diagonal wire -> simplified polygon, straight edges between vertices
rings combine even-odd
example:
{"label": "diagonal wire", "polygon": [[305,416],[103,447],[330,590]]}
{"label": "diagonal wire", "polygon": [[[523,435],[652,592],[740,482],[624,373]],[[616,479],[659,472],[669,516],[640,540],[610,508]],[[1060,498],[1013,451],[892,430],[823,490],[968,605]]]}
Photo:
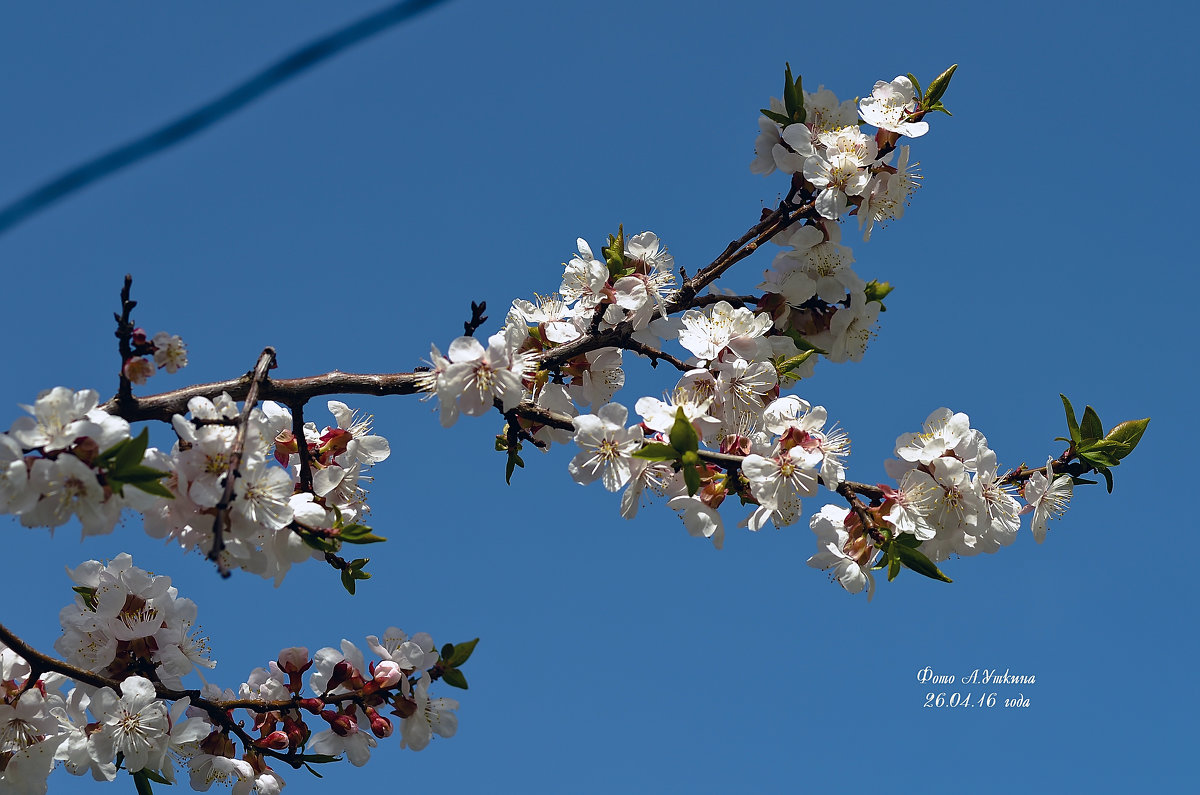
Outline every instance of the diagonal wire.
{"label": "diagonal wire", "polygon": [[0,235],[63,198],[136,162],[162,151],[215,124],[313,66],[389,28],[407,20],[437,5],[445,0],[403,0],[366,16],[330,34],[321,37],[297,49],[221,95],[198,108],[145,134],[64,172],[0,209]]}

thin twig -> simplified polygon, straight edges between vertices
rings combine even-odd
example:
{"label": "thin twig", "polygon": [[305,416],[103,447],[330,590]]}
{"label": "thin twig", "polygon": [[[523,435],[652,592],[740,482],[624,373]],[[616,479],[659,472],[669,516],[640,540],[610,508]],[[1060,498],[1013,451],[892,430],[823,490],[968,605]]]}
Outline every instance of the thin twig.
{"label": "thin twig", "polygon": [[232,503],[236,480],[242,476],[240,469],[243,456],[250,415],[257,402],[260,385],[266,379],[268,370],[275,364],[275,350],[268,346],[261,354],[251,376],[251,381],[244,402],[236,434],[230,454],[229,466],[227,471],[221,500],[217,503],[213,529],[214,539],[208,558],[217,564],[218,570],[222,577],[230,577],[230,572],[221,559],[220,554],[224,547],[223,537],[230,524],[230,507]]}
{"label": "thin twig", "polygon": [[132,322],[132,311],[137,305],[136,301],[131,300],[131,292],[132,278],[131,274],[126,274],[121,292],[121,314],[113,314],[117,322],[117,329],[115,334],[118,339],[119,353],[121,364],[119,372],[119,385],[117,399],[119,403],[126,404],[133,400],[132,384],[125,371],[125,365],[133,356],[131,338],[135,327]]}
{"label": "thin twig", "polygon": [[292,432],[298,447],[299,465],[299,478],[302,491],[311,493],[313,489],[312,461],[305,434],[303,411],[305,403],[300,402],[290,406],[293,416]]}
{"label": "thin twig", "polygon": [[27,193],[0,210],[0,235],[70,194],[179,143],[224,119],[310,68],[379,33],[437,5],[441,0],[404,0],[373,13],[334,32],[321,37],[297,49],[221,95],[196,109],[141,136],[70,169]]}

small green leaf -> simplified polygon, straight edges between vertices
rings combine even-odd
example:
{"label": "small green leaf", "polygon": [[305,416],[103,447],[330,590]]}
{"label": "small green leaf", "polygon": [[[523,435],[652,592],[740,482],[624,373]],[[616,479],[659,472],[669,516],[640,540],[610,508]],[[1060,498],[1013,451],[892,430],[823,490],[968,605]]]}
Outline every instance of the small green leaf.
{"label": "small green leaf", "polygon": [[700,490],[700,477],[695,466],[684,466],[682,468],[684,479],[688,492],[688,496],[693,496]]}
{"label": "small green leaf", "polygon": [[327,763],[340,762],[343,757],[331,755],[310,753],[306,753],[299,757],[299,761],[308,763],[323,764]]}
{"label": "small green leaf", "polygon": [[766,109],[760,109],[760,112],[769,119],[785,127],[793,121],[787,117],[788,116]]}
{"label": "small green leaf", "polygon": [[930,559],[917,549],[899,545],[895,546],[902,563],[905,567],[929,578],[949,583],[953,581],[943,573]]}
{"label": "small green leaf", "polygon": [[132,439],[118,451],[114,458],[114,467],[119,473],[140,464],[144,457],[145,452],[148,446],[149,436],[148,428],[143,428],[141,433]]}
{"label": "small green leaf", "polygon": [[443,661],[447,661],[453,653],[454,648],[454,644],[450,643],[445,643],[440,652],[440,656]]}
{"label": "small green leaf", "polygon": [[1109,439],[1099,439],[1089,442],[1085,441],[1080,447],[1080,451],[1085,452],[1102,452],[1108,455],[1120,458],[1128,454],[1129,448],[1125,442]]}
{"label": "small green leaf", "polygon": [[146,775],[151,781],[169,786],[174,783],[164,777],[157,771],[152,770],[148,768],[143,768],[140,772],[145,773]]}
{"label": "small green leaf", "polygon": [[1065,409],[1070,439],[1073,444],[1078,445],[1081,440],[1080,429],[1072,405],[1066,395],[1059,393]]}
{"label": "small green leaf", "polygon": [[447,664],[453,667],[459,667],[469,659],[479,641],[479,637],[475,639],[454,645],[453,650],[447,660]]}
{"label": "small green leaf", "polygon": [[813,350],[807,350],[795,356],[783,360],[776,363],[776,371],[780,379],[785,378],[802,366],[808,359],[817,353]]}
{"label": "small green leaf", "polygon": [[1080,425],[1081,438],[1084,443],[1095,440],[1100,439],[1103,434],[1102,424],[1095,410],[1089,404],[1085,409]]}
{"label": "small green leaf", "polygon": [[343,587],[347,590],[350,595],[354,595],[356,582],[349,570],[343,569],[340,576]]}
{"label": "small green leaf", "polygon": [[954,64],[936,77],[931,81],[923,97],[922,107],[926,109],[933,109],[945,93],[957,68],[958,64]]}
{"label": "small green leaf", "polygon": [[608,245],[602,248],[602,254],[608,266],[610,277],[619,277],[627,274],[628,268],[625,261],[624,248],[623,224],[619,226],[617,236],[608,235]]}
{"label": "small green leaf", "polygon": [[1114,467],[1119,464],[1119,460],[1108,453],[1093,450],[1085,453],[1081,452],[1079,455],[1081,460],[1089,464],[1098,469]]}
{"label": "small green leaf", "polygon": [[387,541],[387,538],[376,535],[372,533],[368,533],[363,535],[342,539],[345,543],[362,545],[383,542]]}
{"label": "small green leaf", "polygon": [[889,582],[894,580],[899,573],[901,568],[901,560],[898,551],[899,546],[894,543],[888,545],[887,560],[888,558],[888,571],[887,578]]}
{"label": "small green leaf", "polygon": [[468,689],[468,684],[464,675],[456,668],[448,668],[443,671],[442,676],[443,681],[448,685],[465,690]]}
{"label": "small green leaf", "polygon": [[657,461],[674,460],[678,459],[680,454],[671,446],[663,443],[652,442],[646,444],[639,450],[633,453],[633,457],[651,461]]}
{"label": "small green leaf", "polygon": [[865,287],[866,298],[867,302],[876,301],[882,304],[882,300],[892,292],[895,288],[889,283],[872,280]]}
{"label": "small green leaf", "polygon": [[828,355],[828,351],[820,348],[805,339],[795,329],[789,329],[784,332],[786,336],[792,339],[793,341],[801,351],[812,351],[824,355]]}
{"label": "small green leaf", "polygon": [[916,549],[922,543],[914,534],[908,533],[898,533],[894,541],[898,544]]}
{"label": "small green leaf", "polygon": [[1132,420],[1123,422],[1117,425],[1106,434],[1105,439],[1122,442],[1128,447],[1127,451],[1118,457],[1123,458],[1129,454],[1138,444],[1151,418],[1145,418],[1140,420]]}
{"label": "small green leaf", "polygon": [[1095,485],[1098,481],[1089,480],[1079,477],[1074,477],[1073,475],[1072,480],[1073,485]]}
{"label": "small green leaf", "polygon": [[675,422],[669,434],[671,447],[680,453],[698,450],[698,435],[692,424],[688,419],[682,406],[677,411]]}
{"label": "small green leaf", "polygon": [[790,69],[790,63],[785,63],[785,82],[783,94],[785,109],[790,121],[794,121],[796,117],[796,112],[798,108],[802,107],[802,97],[797,101],[797,88]]}
{"label": "small green leaf", "polygon": [[175,495],[158,480],[144,482],[131,482],[128,484],[135,488],[151,495],[171,499],[175,499]]}
{"label": "small green leaf", "polygon": [[138,795],[153,795],[153,791],[150,782],[149,772],[144,768],[131,774],[135,784],[135,790]]}
{"label": "small green leaf", "polygon": [[1098,471],[1104,476],[1106,483],[1107,491],[1110,495],[1113,490],[1113,478],[1111,472],[1108,468],[1103,468]]}
{"label": "small green leaf", "polygon": [[506,484],[511,484],[511,477],[517,467],[524,468],[524,462],[519,454],[520,446],[508,449],[508,453],[505,470],[505,478]]}

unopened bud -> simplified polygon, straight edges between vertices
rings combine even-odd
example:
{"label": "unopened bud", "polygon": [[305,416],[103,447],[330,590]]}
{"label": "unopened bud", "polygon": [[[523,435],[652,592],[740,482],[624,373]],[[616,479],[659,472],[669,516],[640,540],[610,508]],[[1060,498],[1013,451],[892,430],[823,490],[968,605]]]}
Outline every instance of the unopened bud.
{"label": "unopened bud", "polygon": [[404,672],[396,662],[387,660],[381,662],[375,667],[374,674],[374,680],[380,688],[390,688],[399,682],[404,676]]}
{"label": "unopened bud", "polygon": [[284,725],[284,730],[288,736],[292,747],[299,747],[304,745],[311,733],[306,724],[302,721],[298,722],[285,717],[283,721]]}
{"label": "unopened bud", "polygon": [[319,699],[313,698],[300,699],[296,702],[298,707],[309,712],[314,715],[320,714],[325,706],[324,702]]}
{"label": "unopened bud", "polygon": [[366,712],[370,721],[371,732],[377,737],[382,739],[391,736],[393,729],[392,722],[388,719],[380,714],[372,707],[367,707]]}
{"label": "unopened bud", "polygon": [[274,441],[275,451],[274,456],[279,463],[283,466],[287,467],[291,455],[298,453],[298,444],[294,435],[290,430],[284,430],[279,433]]}
{"label": "unopened bud", "polygon": [[282,731],[277,730],[254,742],[256,746],[262,748],[269,748],[275,750],[283,750],[288,748],[291,743],[290,739],[286,733]]}
{"label": "unopened bud", "polygon": [[307,648],[303,647],[291,647],[281,651],[277,661],[280,668],[283,672],[290,674],[295,674],[302,673],[312,666],[312,661],[309,657]]}

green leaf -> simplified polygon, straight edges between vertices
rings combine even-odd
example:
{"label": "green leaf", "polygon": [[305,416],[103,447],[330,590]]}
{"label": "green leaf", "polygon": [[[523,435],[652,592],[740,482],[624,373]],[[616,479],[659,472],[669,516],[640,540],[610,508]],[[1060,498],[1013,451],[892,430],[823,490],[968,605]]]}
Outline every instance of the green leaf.
{"label": "green leaf", "polygon": [[147,777],[154,782],[170,786],[174,783],[167,779],[158,772],[144,767],[140,772],[145,773]]}
{"label": "green leaf", "polygon": [[97,604],[96,588],[84,586],[76,586],[71,589],[76,593],[79,594],[85,606],[88,610],[95,611]]}
{"label": "green leaf", "polygon": [[888,550],[887,554],[888,562],[888,571],[887,578],[889,582],[894,580],[899,573],[901,568],[901,560],[898,552],[899,546],[894,543],[888,545]]}
{"label": "green leaf", "polygon": [[661,443],[653,442],[645,444],[640,450],[633,453],[633,457],[651,461],[677,460],[680,455],[672,446]]}
{"label": "green leaf", "polygon": [[1123,443],[1128,447],[1127,451],[1118,457],[1123,459],[1137,446],[1151,418],[1145,418],[1140,420],[1133,420],[1122,422],[1109,431],[1105,437],[1106,440],[1118,441]]}
{"label": "green leaf", "polygon": [[785,63],[785,81],[783,97],[786,113],[790,121],[796,121],[796,110],[803,107],[802,95],[797,100],[797,87],[792,75],[790,68],[790,63]]}
{"label": "green leaf", "polygon": [[1098,469],[1116,467],[1120,461],[1107,452],[1093,450],[1086,452],[1079,452],[1080,459]]}
{"label": "green leaf", "polygon": [[904,546],[916,549],[922,543],[914,534],[908,533],[898,533],[895,539],[895,543]]}
{"label": "green leaf", "polygon": [[1099,439],[1103,436],[1102,424],[1095,410],[1089,404],[1085,409],[1083,417],[1080,423],[1080,430],[1083,443]]}
{"label": "green leaf", "polygon": [[148,772],[144,769],[130,774],[133,778],[137,795],[153,795],[153,791],[151,786]]}
{"label": "green leaf", "polygon": [[1098,439],[1090,442],[1085,441],[1080,450],[1084,452],[1101,452],[1118,458],[1123,457],[1129,452],[1129,448],[1127,444],[1118,440],[1102,439]]}
{"label": "green leaf", "polygon": [[455,668],[448,668],[443,671],[442,676],[443,681],[448,685],[465,690],[468,689],[468,684],[466,679],[462,672]]}
{"label": "green leaf", "polygon": [[1072,476],[1072,482],[1074,486],[1081,485],[1095,485],[1098,481],[1089,480],[1079,477]]}
{"label": "green leaf", "polygon": [[684,410],[681,406],[677,411],[675,422],[669,434],[671,447],[680,453],[698,450],[698,435],[692,424],[687,418]]}
{"label": "green leaf", "polygon": [[114,477],[126,483],[151,482],[158,481],[170,475],[171,473],[138,464],[123,469],[117,470],[113,473]]}
{"label": "green leaf", "polygon": [[133,438],[117,452],[114,458],[114,467],[119,473],[141,464],[145,453],[148,446],[149,436],[148,428],[144,427],[139,435]]}
{"label": "green leaf", "polygon": [[454,645],[452,653],[447,660],[447,664],[453,667],[459,667],[469,659],[479,641],[479,637],[475,639]]}
{"label": "green leaf", "polygon": [[524,468],[524,462],[519,453],[520,446],[508,449],[508,453],[505,470],[505,478],[506,484],[511,484],[511,477],[517,467]]}
{"label": "green leaf", "polygon": [[792,339],[793,341],[801,351],[812,351],[824,355],[828,355],[828,351],[820,348],[805,339],[794,329],[789,329],[784,332],[786,336]]}
{"label": "green leaf", "polygon": [[681,468],[688,491],[688,496],[693,496],[700,490],[700,477],[696,467],[686,465]]}
{"label": "green leaf", "polygon": [[169,499],[175,499],[175,495],[158,480],[146,482],[131,482],[128,484],[139,490],[152,495]]}
{"label": "green leaf", "polygon": [[453,653],[454,648],[454,644],[450,643],[445,643],[440,652],[440,656],[443,661],[447,661]]}
{"label": "green leaf", "polygon": [[873,280],[865,286],[866,298],[867,302],[876,301],[882,304],[882,300],[894,290],[893,286],[886,282],[880,282]]}
{"label": "green leaf", "polygon": [[767,109],[760,109],[760,112],[769,119],[781,125],[786,126],[793,122],[787,116]]}
{"label": "green leaf", "polygon": [[795,371],[817,352],[813,350],[807,350],[795,356],[783,360],[776,363],[776,368],[777,374],[781,379],[788,376]]}
{"label": "green leaf", "polygon": [[938,568],[930,559],[917,549],[899,545],[895,546],[902,564],[906,567],[929,578],[949,583],[953,581],[943,573]]}
{"label": "green leaf", "polygon": [[927,90],[924,95],[922,107],[926,109],[932,109],[939,102],[946,91],[957,68],[958,64],[954,64],[940,74],[930,82]]}
{"label": "green leaf", "polygon": [[617,236],[608,235],[608,245],[602,248],[602,254],[606,261],[610,276],[617,277],[628,275],[624,254],[624,247],[623,224],[619,226]]}
{"label": "green leaf", "polygon": [[1108,468],[1103,468],[1098,471],[1104,476],[1106,483],[1107,491],[1110,495],[1113,490],[1113,480],[1111,472]]}
{"label": "green leaf", "polygon": [[368,534],[352,537],[354,538],[344,538],[342,539],[345,543],[362,545],[383,542],[384,542],[388,539],[371,533],[366,533]]}
{"label": "green leaf", "polygon": [[307,763],[325,764],[326,763],[340,762],[343,757],[332,755],[308,753],[299,756],[299,761]]}
{"label": "green leaf", "polygon": [[356,581],[355,580],[348,570],[343,569],[340,578],[343,586],[351,596],[355,594]]}
{"label": "green leaf", "polygon": [[1066,396],[1060,393],[1060,397],[1064,405],[1070,438],[1073,444],[1077,445],[1081,442],[1080,429],[1072,405]]}

